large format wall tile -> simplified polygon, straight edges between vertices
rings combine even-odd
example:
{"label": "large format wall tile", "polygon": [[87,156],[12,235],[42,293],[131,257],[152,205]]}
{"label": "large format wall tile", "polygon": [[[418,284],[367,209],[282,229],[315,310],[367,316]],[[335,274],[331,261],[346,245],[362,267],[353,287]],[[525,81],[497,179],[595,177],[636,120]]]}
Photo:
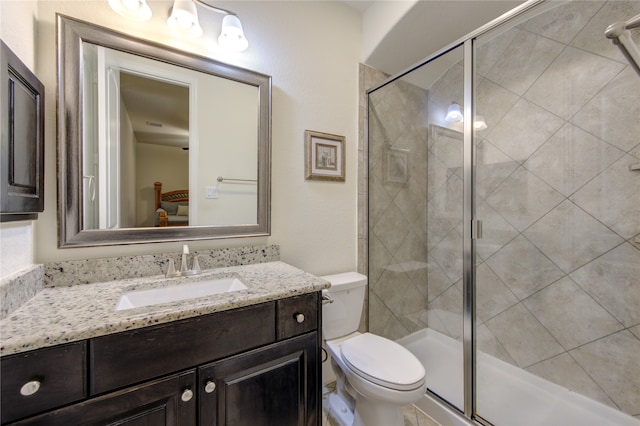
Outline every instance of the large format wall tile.
{"label": "large format wall tile", "polygon": [[602,256],[571,274],[571,278],[587,291],[599,303],[627,327],[636,326],[640,321],[640,280],[640,251],[628,243],[624,243]]}
{"label": "large format wall tile", "polygon": [[521,167],[510,176],[491,195],[486,198],[487,202],[519,231],[523,231],[560,203],[565,197],[525,169]]}
{"label": "large format wall tile", "polygon": [[527,368],[526,370],[538,376],[595,400],[617,409],[618,408],[612,400],[575,360],[567,353],[562,354],[539,363]]}
{"label": "large format wall tile", "polygon": [[638,163],[640,159],[627,154],[586,185],[570,198],[573,202],[626,239],[630,238],[640,232],[640,214],[638,214],[640,194],[640,180],[637,171],[628,170],[630,166]]}
{"label": "large format wall tile", "polygon": [[521,300],[552,283],[563,276],[563,272],[523,236],[519,236],[512,241],[490,258],[486,262],[496,274],[510,289]]}
{"label": "large format wall tile", "polygon": [[640,374],[636,373],[640,371],[640,341],[628,331],[625,330],[576,349],[570,353],[577,361],[597,382],[615,403],[624,411],[630,413],[638,413],[640,405]]}
{"label": "large format wall tile", "polygon": [[563,124],[563,120],[544,109],[522,98],[506,115],[503,119],[485,138],[515,161],[523,162],[556,132]]}
{"label": "large format wall tile", "polygon": [[577,1],[564,4],[559,1],[560,6],[556,7],[553,11],[541,14],[528,20],[522,27],[526,30],[565,44],[569,43],[594,15],[605,3],[604,1],[592,1]]}
{"label": "large format wall tile", "polygon": [[504,283],[489,267],[486,263],[477,267],[476,292],[476,316],[480,323],[485,322],[500,313],[506,310],[519,302],[518,298],[509,289]]}
{"label": "large format wall tile", "polygon": [[[588,102],[571,120],[575,124],[620,149],[628,151],[637,145],[640,132],[640,101],[640,80],[637,73],[628,65],[624,71],[619,74]],[[639,35],[640,31],[636,31]]]}
{"label": "large format wall tile", "polygon": [[546,182],[565,196],[569,196],[604,170],[623,155],[622,151],[573,125],[567,123],[555,134],[537,151],[527,161],[524,165],[527,169]]}
{"label": "large format wall tile", "polygon": [[509,46],[500,57],[495,66],[486,74],[487,78],[519,95],[524,94],[527,90],[561,52],[563,45],[547,38],[525,31],[520,31],[514,38]]}
{"label": "large format wall tile", "polygon": [[[640,13],[640,2],[635,0],[627,1],[613,0],[615,1],[608,1],[578,34],[571,43],[572,45],[580,48],[618,61],[626,64],[627,62],[618,48],[610,40],[603,36],[604,30],[611,24],[621,21],[625,21],[635,16]],[[632,38],[636,44],[640,44],[640,32],[634,30],[631,34]]]}
{"label": "large format wall tile", "polygon": [[498,149],[488,141],[484,140],[476,146],[476,200],[480,201],[484,199],[503,183],[502,182],[518,168],[518,163]]}
{"label": "large format wall tile", "polygon": [[[504,346],[507,351],[520,367],[526,367],[561,353],[563,349],[551,335],[522,304],[518,304],[485,323],[489,329]],[[526,334],[521,331],[526,329]]]}
{"label": "large format wall tile", "polygon": [[564,348],[568,350],[621,330],[624,326],[614,318],[575,283],[568,277],[566,277],[526,299],[523,303]]}
{"label": "large format wall tile", "polygon": [[482,221],[483,236],[476,241],[476,253],[479,258],[476,261],[488,259],[492,255],[518,235],[518,231],[504,219],[487,203],[483,202],[477,208],[477,218]]}
{"label": "large format wall tile", "polygon": [[571,117],[581,108],[603,87],[621,71],[624,65],[614,61],[568,46],[562,53],[540,77],[526,93],[525,98],[566,120]]}
{"label": "large format wall tile", "polygon": [[585,264],[623,242],[623,239],[586,213],[570,201],[566,200],[564,202],[529,228],[523,235],[566,273],[570,272]]}

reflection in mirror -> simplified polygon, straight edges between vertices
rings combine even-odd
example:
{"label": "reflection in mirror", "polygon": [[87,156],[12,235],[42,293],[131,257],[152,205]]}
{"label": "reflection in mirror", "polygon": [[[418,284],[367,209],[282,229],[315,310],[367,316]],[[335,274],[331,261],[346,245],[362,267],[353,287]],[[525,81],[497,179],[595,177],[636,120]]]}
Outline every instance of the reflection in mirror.
{"label": "reflection in mirror", "polygon": [[[254,182],[257,178],[257,159],[258,119],[255,108],[259,100],[257,87],[193,71],[85,42],[83,46],[84,105],[83,174],[86,183],[83,207],[83,229],[105,229],[161,226],[257,224],[257,187],[255,183],[250,185],[222,185],[216,177],[237,175]],[[154,182],[161,182],[160,203],[154,190]],[[176,193],[184,195],[177,200]]]}
{"label": "reflection in mirror", "polygon": [[269,235],[270,77],[133,38],[59,15],[59,120],[60,168],[59,179],[60,247],[244,236]]}

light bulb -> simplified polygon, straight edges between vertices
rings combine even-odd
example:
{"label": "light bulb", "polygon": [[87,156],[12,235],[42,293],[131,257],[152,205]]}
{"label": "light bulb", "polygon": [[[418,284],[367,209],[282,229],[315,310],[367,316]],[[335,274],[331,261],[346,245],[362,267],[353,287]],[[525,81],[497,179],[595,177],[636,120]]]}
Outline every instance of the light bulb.
{"label": "light bulb", "polygon": [[193,23],[189,16],[187,16],[180,14],[182,15],[177,16],[176,19],[179,26],[183,29],[188,30],[193,24]]}
{"label": "light bulb", "polygon": [[237,52],[244,51],[248,46],[248,41],[244,35],[242,25],[238,17],[234,15],[227,15],[223,18],[222,25],[221,35],[218,38],[218,43],[224,48],[228,50]]}
{"label": "light bulb", "polygon": [[137,0],[121,0],[125,8],[133,12],[137,11],[140,7],[140,2]]}
{"label": "light bulb", "polygon": [[108,3],[113,10],[120,15],[130,19],[142,21],[150,19],[152,15],[152,12],[149,6],[147,5],[146,0],[108,0]]}

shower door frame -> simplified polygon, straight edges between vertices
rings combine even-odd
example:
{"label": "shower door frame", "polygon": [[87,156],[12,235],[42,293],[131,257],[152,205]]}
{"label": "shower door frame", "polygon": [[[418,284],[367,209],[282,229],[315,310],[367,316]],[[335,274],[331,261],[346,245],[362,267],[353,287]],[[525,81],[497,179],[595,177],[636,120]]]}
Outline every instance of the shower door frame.
{"label": "shower door frame", "polygon": [[[470,421],[476,424],[491,425],[491,423],[476,413],[475,317],[475,288],[476,284],[475,251],[475,241],[482,237],[481,222],[476,219],[475,204],[475,154],[473,120],[467,119],[463,121],[463,245],[462,249],[463,261],[463,311],[462,315],[463,329],[462,339],[463,347],[464,382],[463,387],[463,404],[462,411],[428,390],[429,395],[438,401],[456,415],[463,415],[462,420]],[[552,0],[529,0],[524,3],[445,47],[405,70],[390,77],[382,83],[366,90],[367,104],[371,93],[399,79],[417,69],[459,47],[463,46],[463,71],[464,117],[475,117],[475,43],[477,38],[506,23],[515,20],[532,9],[547,3],[551,4]],[[366,125],[366,137],[368,141],[368,124]]]}

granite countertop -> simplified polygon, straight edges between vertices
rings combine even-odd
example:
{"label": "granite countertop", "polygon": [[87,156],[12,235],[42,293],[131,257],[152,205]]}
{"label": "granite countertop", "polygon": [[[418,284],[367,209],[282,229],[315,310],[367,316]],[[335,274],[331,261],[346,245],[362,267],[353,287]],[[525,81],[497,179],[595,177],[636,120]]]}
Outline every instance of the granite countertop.
{"label": "granite countertop", "polygon": [[[44,288],[22,306],[0,322],[0,356],[8,355],[114,333],[241,307],[322,290],[331,286],[328,282],[282,262],[273,262],[220,268],[208,270],[197,276],[169,279],[159,276],[63,287]],[[117,311],[115,307],[122,293],[228,276],[238,277],[249,289],[169,303]]]}

